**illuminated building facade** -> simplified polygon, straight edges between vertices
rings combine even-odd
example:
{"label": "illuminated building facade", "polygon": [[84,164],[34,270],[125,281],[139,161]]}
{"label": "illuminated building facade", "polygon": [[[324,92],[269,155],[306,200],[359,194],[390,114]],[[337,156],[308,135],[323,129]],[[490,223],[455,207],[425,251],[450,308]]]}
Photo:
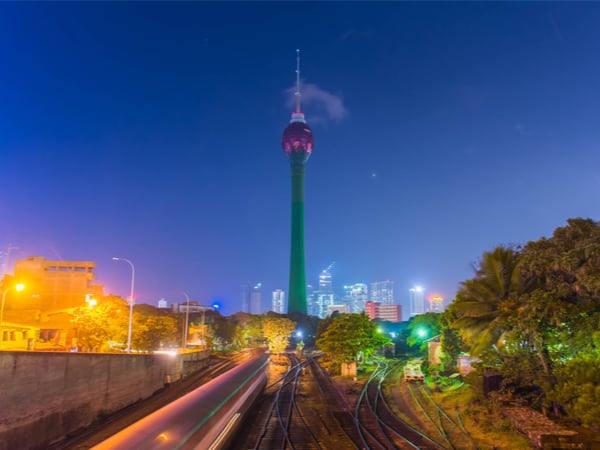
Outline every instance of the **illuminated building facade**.
{"label": "illuminated building facade", "polygon": [[348,306],[349,312],[354,313],[362,313],[365,309],[365,305],[368,300],[368,288],[366,284],[361,283],[357,283],[352,285],[344,285],[344,301]]}
{"label": "illuminated building facade", "polygon": [[378,302],[383,305],[390,305],[394,304],[394,282],[391,280],[383,280],[381,281],[375,281],[370,284],[369,299],[374,302]]}
{"label": "illuminated building facade", "polygon": [[318,289],[314,291],[308,302],[307,312],[311,315],[314,315],[320,318],[325,318],[328,314],[328,307],[335,304],[335,294],[333,290],[332,276],[330,271],[333,266],[333,263],[319,274]]}
{"label": "illuminated building facade", "polygon": [[327,306],[327,308],[326,315],[329,316],[335,312],[342,313],[348,313],[350,312],[347,304],[332,304]]}
{"label": "illuminated building facade", "polygon": [[321,272],[319,276],[319,291],[329,292],[333,291],[333,287],[332,280],[331,270],[333,266],[333,262],[332,264]]}
{"label": "illuminated building facade", "polygon": [[296,110],[292,113],[290,123],[284,131],[282,141],[282,147],[290,162],[291,176],[291,237],[290,268],[288,298],[288,312],[307,313],[306,280],[304,242],[304,190],[305,166],[313,150],[313,134],[305,119],[304,114],[300,109],[300,84],[299,51],[297,51],[296,88]]}
{"label": "illuminated building facade", "polygon": [[367,301],[365,305],[365,313],[370,320],[378,319],[396,323],[402,321],[402,314],[401,305],[383,305],[378,302]]}
{"label": "illuminated building facade", "polygon": [[261,283],[257,283],[257,284],[253,286],[250,295],[250,314],[261,314],[262,310],[262,304],[261,306],[262,301],[261,290],[262,286]]}
{"label": "illuminated building facade", "polygon": [[414,286],[416,287],[409,289],[410,313],[411,317],[417,315],[422,314],[426,312],[425,300],[424,295],[424,289],[420,286]]}
{"label": "illuminated building facade", "polygon": [[12,304],[7,300],[6,309],[38,309],[44,311],[60,310],[78,307],[85,305],[86,298],[103,296],[103,285],[94,284],[96,263],[89,261],[58,261],[48,260],[40,256],[30,256],[23,260],[16,260],[14,268],[14,278],[27,285],[27,294],[20,296],[19,302]]}
{"label": "illuminated building facade", "polygon": [[280,289],[276,289],[278,290],[272,291],[272,311],[282,314],[286,313],[285,308],[286,304],[285,299],[285,291]]}
{"label": "illuminated building facade", "polygon": [[261,283],[248,283],[242,285],[241,304],[242,302],[242,312],[254,314],[260,314],[262,309],[261,304],[262,299],[261,294]]}
{"label": "illuminated building facade", "polygon": [[438,295],[434,295],[429,298],[429,307],[428,311],[430,312],[439,313],[443,312],[444,308],[444,300],[442,297]]}

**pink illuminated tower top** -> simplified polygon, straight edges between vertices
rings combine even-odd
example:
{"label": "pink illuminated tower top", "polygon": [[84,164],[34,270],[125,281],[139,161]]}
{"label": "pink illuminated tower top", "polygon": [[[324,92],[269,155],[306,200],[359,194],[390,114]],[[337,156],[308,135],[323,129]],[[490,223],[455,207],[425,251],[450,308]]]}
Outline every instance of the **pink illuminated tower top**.
{"label": "pink illuminated tower top", "polygon": [[296,88],[295,97],[296,95],[296,110],[292,113],[290,122],[284,131],[282,141],[282,147],[284,151],[289,157],[292,164],[297,163],[304,164],[308,159],[313,149],[313,134],[305,119],[304,114],[300,109],[300,63],[299,50],[297,50]]}

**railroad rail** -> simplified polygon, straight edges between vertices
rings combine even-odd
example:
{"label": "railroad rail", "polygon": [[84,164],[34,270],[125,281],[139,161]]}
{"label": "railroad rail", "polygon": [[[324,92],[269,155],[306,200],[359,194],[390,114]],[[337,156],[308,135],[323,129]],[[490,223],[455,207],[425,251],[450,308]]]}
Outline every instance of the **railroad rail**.
{"label": "railroad rail", "polygon": [[339,404],[332,383],[313,357],[301,361],[293,354],[286,354],[290,362],[289,369],[279,381],[280,385],[276,393],[272,395],[270,408],[254,445],[254,449],[327,449],[331,448],[342,449],[356,449],[361,448],[354,442],[352,421],[347,412],[341,411],[334,405]]}
{"label": "railroad rail", "polygon": [[447,448],[457,450],[469,449],[474,450],[479,450],[478,446],[464,427],[458,411],[456,411],[456,419],[451,418],[449,414],[434,400],[426,386],[422,385],[415,385],[407,384],[408,390],[416,405],[423,413],[433,425],[447,445]]}
{"label": "railroad rail", "polygon": [[407,423],[395,414],[390,407],[382,391],[382,385],[385,379],[394,367],[387,362],[380,362],[365,385],[356,406],[355,417],[357,425],[360,431],[364,447],[375,449],[442,449],[445,447],[431,437]]}

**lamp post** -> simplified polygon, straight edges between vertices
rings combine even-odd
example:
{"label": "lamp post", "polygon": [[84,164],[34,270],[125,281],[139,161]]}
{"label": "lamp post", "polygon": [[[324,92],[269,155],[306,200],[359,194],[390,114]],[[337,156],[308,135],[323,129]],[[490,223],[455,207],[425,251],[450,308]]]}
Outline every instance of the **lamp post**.
{"label": "lamp post", "polygon": [[185,353],[187,349],[188,334],[189,312],[190,301],[189,296],[186,292],[182,291],[179,292],[184,295],[186,299],[186,309],[185,324],[183,338],[183,352]]}
{"label": "lamp post", "polygon": [[134,299],[134,289],[135,269],[133,263],[129,259],[118,257],[113,257],[112,260],[115,261],[123,261],[127,262],[130,266],[132,271],[131,281],[130,302],[130,310],[129,317],[128,334],[127,349],[127,353],[131,352],[132,328],[133,307]]}
{"label": "lamp post", "polygon": [[3,319],[5,300],[8,293],[8,292],[14,288],[18,291],[22,291],[25,287],[24,284],[19,283],[14,286],[15,287],[10,287],[3,291],[2,298],[0,310],[0,346],[3,346],[4,342],[3,335]]}

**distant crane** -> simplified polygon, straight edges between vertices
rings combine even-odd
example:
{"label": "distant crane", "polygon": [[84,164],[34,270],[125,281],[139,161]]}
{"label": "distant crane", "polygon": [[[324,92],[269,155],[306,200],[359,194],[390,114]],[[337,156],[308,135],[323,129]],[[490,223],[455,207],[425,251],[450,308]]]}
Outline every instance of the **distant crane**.
{"label": "distant crane", "polygon": [[333,267],[334,267],[335,263],[335,261],[333,261],[327,268],[322,271],[325,272],[330,272]]}

